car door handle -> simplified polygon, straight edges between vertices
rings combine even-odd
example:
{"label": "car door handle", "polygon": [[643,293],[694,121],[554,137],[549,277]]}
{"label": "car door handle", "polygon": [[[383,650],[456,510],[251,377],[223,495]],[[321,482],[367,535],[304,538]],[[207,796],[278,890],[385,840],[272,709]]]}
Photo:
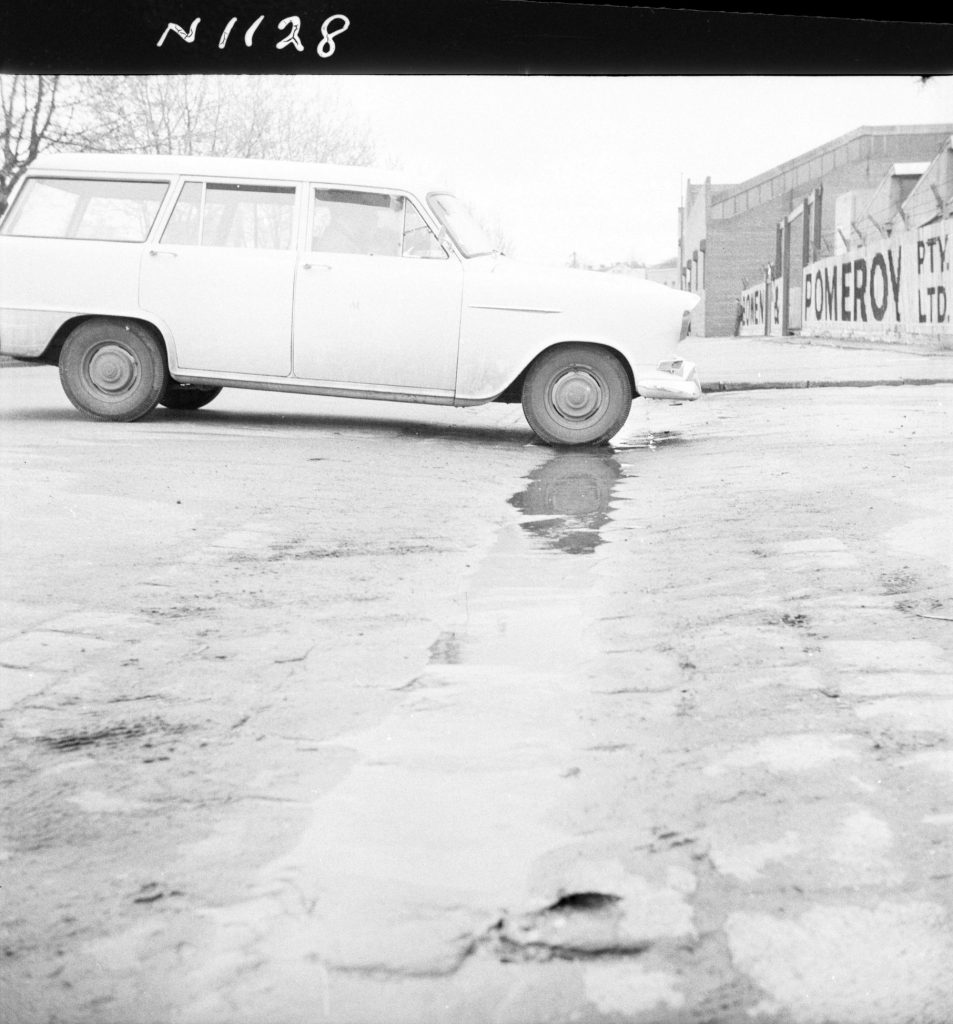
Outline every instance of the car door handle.
{"label": "car door handle", "polygon": [[150,256],[162,256],[177,257],[178,253],[169,251],[159,250],[154,249],[149,251]]}
{"label": "car door handle", "polygon": [[305,263],[302,265],[302,269],[307,270],[323,270],[328,271],[332,269],[332,265],[323,264],[319,264]]}

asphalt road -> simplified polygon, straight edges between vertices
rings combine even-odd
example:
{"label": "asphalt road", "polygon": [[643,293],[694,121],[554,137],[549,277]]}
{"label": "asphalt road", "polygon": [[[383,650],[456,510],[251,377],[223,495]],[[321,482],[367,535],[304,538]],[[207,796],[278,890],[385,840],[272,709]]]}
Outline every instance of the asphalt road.
{"label": "asphalt road", "polygon": [[950,510],[953,505],[953,385],[729,392],[683,407],[639,403],[611,449],[559,453],[534,444],[517,406],[458,410],[229,391],[197,414],[159,412],[137,424],[92,423],[71,409],[51,368],[0,370],[0,513],[4,927],[0,1011],[4,1024],[398,1024],[526,1024],[600,1020],[684,1024],[949,1024],[953,1015],[953,615]]}

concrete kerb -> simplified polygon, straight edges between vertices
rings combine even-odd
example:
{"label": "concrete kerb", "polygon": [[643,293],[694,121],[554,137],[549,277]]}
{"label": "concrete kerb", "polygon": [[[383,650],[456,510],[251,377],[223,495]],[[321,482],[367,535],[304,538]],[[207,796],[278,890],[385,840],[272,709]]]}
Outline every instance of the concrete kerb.
{"label": "concrete kerb", "polygon": [[843,387],[852,388],[887,386],[918,386],[940,384],[953,384],[953,378],[893,378],[891,379],[863,380],[811,380],[760,382],[735,382],[715,381],[702,383],[701,388],[703,394],[744,391]]}

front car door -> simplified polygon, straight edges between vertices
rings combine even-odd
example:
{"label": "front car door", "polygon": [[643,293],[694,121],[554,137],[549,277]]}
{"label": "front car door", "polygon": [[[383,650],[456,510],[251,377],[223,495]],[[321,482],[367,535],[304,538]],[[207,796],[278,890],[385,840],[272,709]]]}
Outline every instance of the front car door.
{"label": "front car door", "polygon": [[288,376],[291,372],[291,319],[296,256],[295,237],[297,190],[295,185],[193,180],[185,181],[157,244],[144,249],[140,274],[140,305],[169,326],[177,370],[208,375]]}
{"label": "front car door", "polygon": [[454,390],[459,336],[463,269],[457,256],[449,254],[439,243],[430,225],[410,196],[393,193],[315,186],[311,188],[306,239],[297,271],[294,306],[294,376],[350,390],[451,398]]}

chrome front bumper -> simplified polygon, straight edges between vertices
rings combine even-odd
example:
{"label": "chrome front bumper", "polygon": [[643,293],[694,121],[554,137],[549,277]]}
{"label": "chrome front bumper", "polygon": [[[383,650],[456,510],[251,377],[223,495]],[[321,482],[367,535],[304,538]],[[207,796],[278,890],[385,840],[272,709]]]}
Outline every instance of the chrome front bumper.
{"label": "chrome front bumper", "polygon": [[655,371],[637,379],[636,386],[638,394],[645,398],[676,401],[694,401],[701,397],[701,387],[699,383],[695,364],[686,360],[675,358],[660,362]]}

